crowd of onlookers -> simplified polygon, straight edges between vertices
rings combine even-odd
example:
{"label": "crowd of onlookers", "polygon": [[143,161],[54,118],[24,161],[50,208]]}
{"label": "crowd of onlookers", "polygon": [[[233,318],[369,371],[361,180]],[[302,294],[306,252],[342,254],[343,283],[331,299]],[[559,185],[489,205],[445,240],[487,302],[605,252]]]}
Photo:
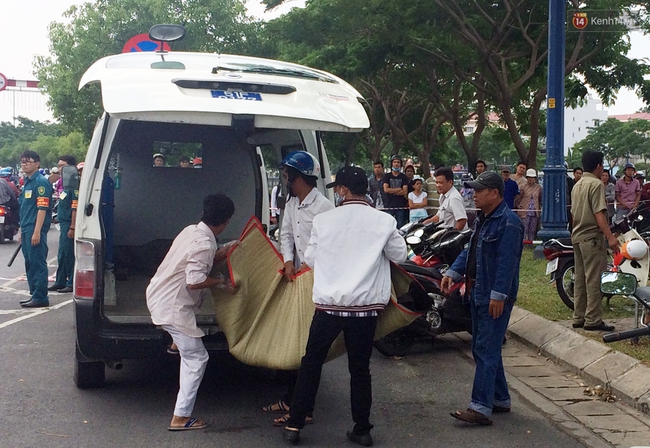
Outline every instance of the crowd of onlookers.
{"label": "crowd of onlookers", "polygon": [[[24,186],[26,177],[23,170],[16,172],[11,166],[0,168],[0,205],[5,205],[12,207],[18,208],[18,198]],[[46,168],[39,169],[40,174],[47,178],[48,182],[52,185],[53,191],[52,197],[54,201],[58,201],[60,193],[63,191],[63,182],[60,172],[59,167],[55,166],[50,169]],[[75,165],[81,177],[84,166],[84,162],[81,162]]]}
{"label": "crowd of onlookers", "polygon": [[[384,210],[396,218],[399,227],[410,221],[417,221],[436,212],[440,206],[440,195],[443,194],[436,185],[436,172],[444,166],[436,164],[433,174],[426,179],[416,173],[416,168],[410,160],[404,163],[399,154],[390,158],[390,171],[386,172],[382,161],[374,162],[373,175],[369,177],[369,199],[376,208]],[[526,162],[518,162],[513,173],[508,165],[499,167],[505,185],[504,201],[523,221],[525,228],[525,240],[533,240],[541,225],[542,187],[536,169],[528,168]],[[640,202],[650,200],[650,183],[645,183],[644,174],[636,172],[634,165],[628,163],[620,171],[621,175],[617,178],[611,175],[608,170],[603,171],[602,180],[605,186],[608,217],[610,221],[626,214],[638,206]],[[474,203],[474,191],[464,184],[474,179],[473,175],[467,172],[455,172],[454,185],[458,189],[467,213],[468,225],[472,225],[478,211]],[[581,179],[583,172],[582,167],[575,167],[566,177],[566,196],[568,209],[571,204],[571,192],[575,184]],[[488,165],[480,159],[475,165],[475,177],[488,170]]]}

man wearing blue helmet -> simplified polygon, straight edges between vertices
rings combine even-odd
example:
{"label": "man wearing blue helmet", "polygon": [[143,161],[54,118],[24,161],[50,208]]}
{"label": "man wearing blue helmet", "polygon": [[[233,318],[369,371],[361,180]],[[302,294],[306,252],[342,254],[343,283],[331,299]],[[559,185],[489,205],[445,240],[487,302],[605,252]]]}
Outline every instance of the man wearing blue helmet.
{"label": "man wearing blue helmet", "polygon": [[[308,267],[304,264],[304,253],[310,240],[313,220],[316,215],[326,211],[334,209],[334,205],[323,195],[316,188],[318,177],[321,172],[320,164],[314,156],[305,151],[295,151],[288,154],[281,162],[282,177],[288,188],[288,199],[284,209],[280,234],[280,251],[283,257],[284,265],[284,278],[290,283],[295,276]],[[289,405],[291,401],[297,375],[297,371],[286,372],[288,390],[284,397],[277,402],[263,408],[267,412],[282,412],[284,415],[274,420],[274,425],[284,425],[288,417]],[[307,420],[311,422],[311,412]]]}

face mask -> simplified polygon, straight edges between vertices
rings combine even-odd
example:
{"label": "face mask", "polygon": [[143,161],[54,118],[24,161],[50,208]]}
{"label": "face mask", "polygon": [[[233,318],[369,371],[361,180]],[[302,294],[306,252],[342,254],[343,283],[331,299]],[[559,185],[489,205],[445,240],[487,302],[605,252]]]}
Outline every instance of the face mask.
{"label": "face mask", "polygon": [[341,195],[337,196],[336,204],[334,205],[339,206],[345,201],[346,196],[339,196]]}
{"label": "face mask", "polygon": [[392,171],[399,172],[401,168],[397,167],[391,167]]}

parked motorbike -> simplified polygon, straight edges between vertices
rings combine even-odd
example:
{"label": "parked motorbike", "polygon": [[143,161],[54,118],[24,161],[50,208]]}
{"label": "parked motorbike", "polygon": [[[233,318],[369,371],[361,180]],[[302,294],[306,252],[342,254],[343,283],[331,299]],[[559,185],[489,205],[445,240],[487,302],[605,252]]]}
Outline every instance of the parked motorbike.
{"label": "parked motorbike", "polygon": [[445,296],[441,291],[441,281],[444,273],[458,256],[471,236],[471,230],[459,231],[451,229],[442,229],[429,225],[415,226],[406,232],[406,239],[412,259],[398,265],[415,278],[408,293],[398,298],[398,303],[413,311],[423,313],[412,324],[375,341],[375,346],[379,352],[387,356],[404,356],[409,353],[414,343],[419,339],[433,340],[436,335],[452,332],[466,331],[471,332],[471,314],[468,302],[464,300],[465,290],[464,281],[453,285],[449,294]]}
{"label": "parked motorbike", "polygon": [[[543,248],[543,254],[547,260],[546,275],[550,275],[550,282],[555,282],[557,292],[564,304],[573,311],[574,307],[574,251],[572,242],[570,238],[558,238],[545,241]],[[635,238],[640,238],[650,242],[650,231],[648,227],[650,220],[648,207],[641,206],[610,225],[612,232],[623,235],[630,231],[634,233],[627,237],[619,238],[622,242]],[[603,296],[608,300],[612,295]]]}
{"label": "parked motorbike", "polygon": [[14,207],[10,207],[6,205],[0,205],[0,244],[4,244],[6,239],[13,240],[19,229],[19,221],[18,214]]}
{"label": "parked motorbike", "polygon": [[637,312],[637,328],[628,330],[610,333],[603,335],[603,341],[607,343],[628,339],[638,338],[646,335],[650,335],[650,327],[648,324],[650,320],[650,287],[637,287],[637,277],[633,274],[618,272],[606,271],[601,274],[601,291],[605,294],[617,294],[629,296],[639,304],[641,312]]}

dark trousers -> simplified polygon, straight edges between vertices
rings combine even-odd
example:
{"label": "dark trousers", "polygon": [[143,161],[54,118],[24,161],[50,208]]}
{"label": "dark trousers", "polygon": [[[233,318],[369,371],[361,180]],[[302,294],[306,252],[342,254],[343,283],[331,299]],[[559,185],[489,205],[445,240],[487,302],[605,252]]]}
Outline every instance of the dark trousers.
{"label": "dark trousers", "polygon": [[[287,388],[286,392],[283,397],[282,401],[289,406],[291,406],[298,376],[298,370],[291,370],[289,371],[280,371],[279,376]],[[309,411],[305,414],[309,417],[313,417],[313,407],[308,410]]]}
{"label": "dark trousers", "polygon": [[22,245],[22,252],[24,256],[27,280],[30,293],[34,302],[44,303],[49,301],[47,288],[48,284],[48,277],[47,256],[48,252],[47,239],[47,232],[43,231],[41,233],[40,243],[32,247],[31,242],[33,227],[22,231],[21,237]]}
{"label": "dark trousers", "polygon": [[373,348],[373,341],[378,317],[339,317],[317,310],[314,315],[311,326],[305,354],[302,359],[297,381],[292,401],[290,405],[290,417],[286,426],[302,429],[307,415],[314,405],[321,377],[322,368],[329,350],[333,342],[342,331],[348,356],[348,367],[351,377],[350,381],[351,407],[352,417],[355,424],[354,433],[368,433],[373,426],[369,422],[370,411],[372,403],[372,389],[369,363]]}
{"label": "dark trousers", "polygon": [[385,210],[387,213],[391,215],[396,219],[397,223],[397,228],[399,229],[400,228],[409,222],[409,210],[405,209],[393,209],[389,210]]}
{"label": "dark trousers", "polygon": [[56,274],[55,286],[63,287],[72,287],[73,283],[74,267],[74,239],[67,236],[71,224],[70,222],[60,221],[60,233],[58,255],[58,266]]}

